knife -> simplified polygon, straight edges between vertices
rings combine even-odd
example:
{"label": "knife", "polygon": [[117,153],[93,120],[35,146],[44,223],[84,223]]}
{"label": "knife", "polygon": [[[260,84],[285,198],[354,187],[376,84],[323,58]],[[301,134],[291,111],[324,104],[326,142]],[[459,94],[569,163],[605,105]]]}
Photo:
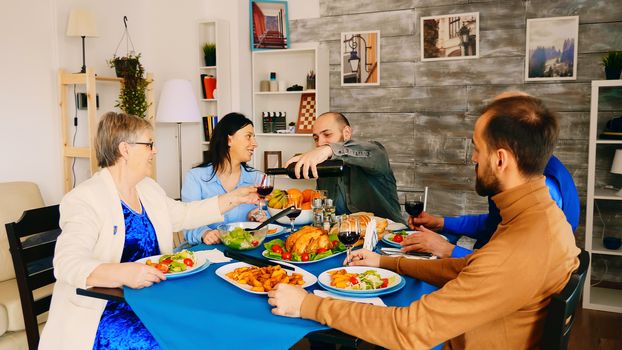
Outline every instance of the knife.
{"label": "knife", "polygon": [[399,249],[400,248],[396,248],[382,247],[384,248],[380,248],[380,251],[386,255],[401,256],[413,256],[425,258],[432,258],[433,254],[432,253],[422,252],[414,252],[416,251],[404,252]]}
{"label": "knife", "polygon": [[294,267],[265,259],[255,257],[240,253],[236,251],[229,249],[224,250],[224,255],[239,261],[247,263],[254,266],[263,267],[278,265],[284,269],[294,271],[295,269]]}

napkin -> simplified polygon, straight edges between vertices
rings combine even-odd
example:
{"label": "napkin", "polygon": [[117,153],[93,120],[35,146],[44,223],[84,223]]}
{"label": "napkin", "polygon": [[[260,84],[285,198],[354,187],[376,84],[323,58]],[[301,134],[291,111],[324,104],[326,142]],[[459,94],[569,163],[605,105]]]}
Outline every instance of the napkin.
{"label": "napkin", "polygon": [[213,250],[208,250],[198,251],[194,253],[196,255],[207,258],[211,263],[222,263],[231,261],[231,258],[225,257],[225,256],[220,250],[216,249],[211,249]]}
{"label": "napkin", "polygon": [[312,292],[316,295],[323,298],[329,297],[330,298],[343,300],[364,303],[371,304],[379,306],[386,306],[386,304],[378,297],[364,298],[360,298],[348,297],[335,294],[327,291],[317,289]]}
{"label": "napkin", "polygon": [[373,217],[367,225],[364,239],[363,248],[372,251],[374,250],[377,244],[378,240],[378,235],[376,229],[376,219],[374,218]]}

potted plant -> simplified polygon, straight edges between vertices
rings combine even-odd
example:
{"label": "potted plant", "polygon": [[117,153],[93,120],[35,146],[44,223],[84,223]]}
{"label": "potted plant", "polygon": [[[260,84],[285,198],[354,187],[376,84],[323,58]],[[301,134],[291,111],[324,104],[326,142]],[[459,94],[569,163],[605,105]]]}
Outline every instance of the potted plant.
{"label": "potted plant", "polygon": [[602,65],[604,66],[606,79],[610,80],[613,79],[619,79],[622,71],[622,51],[609,51],[607,55],[602,58]]}
{"label": "potted plant", "polygon": [[119,98],[115,107],[119,108],[126,113],[142,117],[146,117],[146,112],[149,105],[146,98],[146,90],[148,83],[144,78],[144,69],[140,61],[140,55],[127,54],[129,55],[121,57],[115,55],[109,62],[111,68],[115,69],[116,75],[124,80],[120,91]]}
{"label": "potted plant", "polygon": [[206,66],[215,66],[216,64],[216,46],[214,43],[206,42],[202,47],[204,55],[205,63]]}

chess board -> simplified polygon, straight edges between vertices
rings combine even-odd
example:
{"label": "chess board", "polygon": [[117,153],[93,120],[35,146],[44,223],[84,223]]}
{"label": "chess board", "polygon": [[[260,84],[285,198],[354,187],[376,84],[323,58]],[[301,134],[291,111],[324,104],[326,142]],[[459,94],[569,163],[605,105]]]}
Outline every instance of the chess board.
{"label": "chess board", "polygon": [[296,133],[312,133],[312,129],[316,118],[316,101],[314,93],[302,93],[301,96],[298,118],[296,128]]}

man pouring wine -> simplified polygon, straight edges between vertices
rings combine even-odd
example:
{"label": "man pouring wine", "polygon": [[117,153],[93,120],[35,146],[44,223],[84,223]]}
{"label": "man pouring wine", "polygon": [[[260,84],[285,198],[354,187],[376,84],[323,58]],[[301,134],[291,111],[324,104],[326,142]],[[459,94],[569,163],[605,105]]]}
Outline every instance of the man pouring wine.
{"label": "man pouring wine", "polygon": [[[347,214],[355,212],[364,211],[399,222],[404,223],[397,195],[396,181],[385,149],[379,142],[373,141],[366,142],[352,140],[352,129],[348,120],[343,114],[336,112],[326,112],[318,117],[313,127],[313,136],[316,148],[288,160],[286,166],[295,163],[294,171],[296,178],[317,178],[317,189],[328,190],[328,196],[334,199],[337,214]],[[326,177],[318,176],[317,165],[329,159],[338,159],[344,162],[343,177]]]}

